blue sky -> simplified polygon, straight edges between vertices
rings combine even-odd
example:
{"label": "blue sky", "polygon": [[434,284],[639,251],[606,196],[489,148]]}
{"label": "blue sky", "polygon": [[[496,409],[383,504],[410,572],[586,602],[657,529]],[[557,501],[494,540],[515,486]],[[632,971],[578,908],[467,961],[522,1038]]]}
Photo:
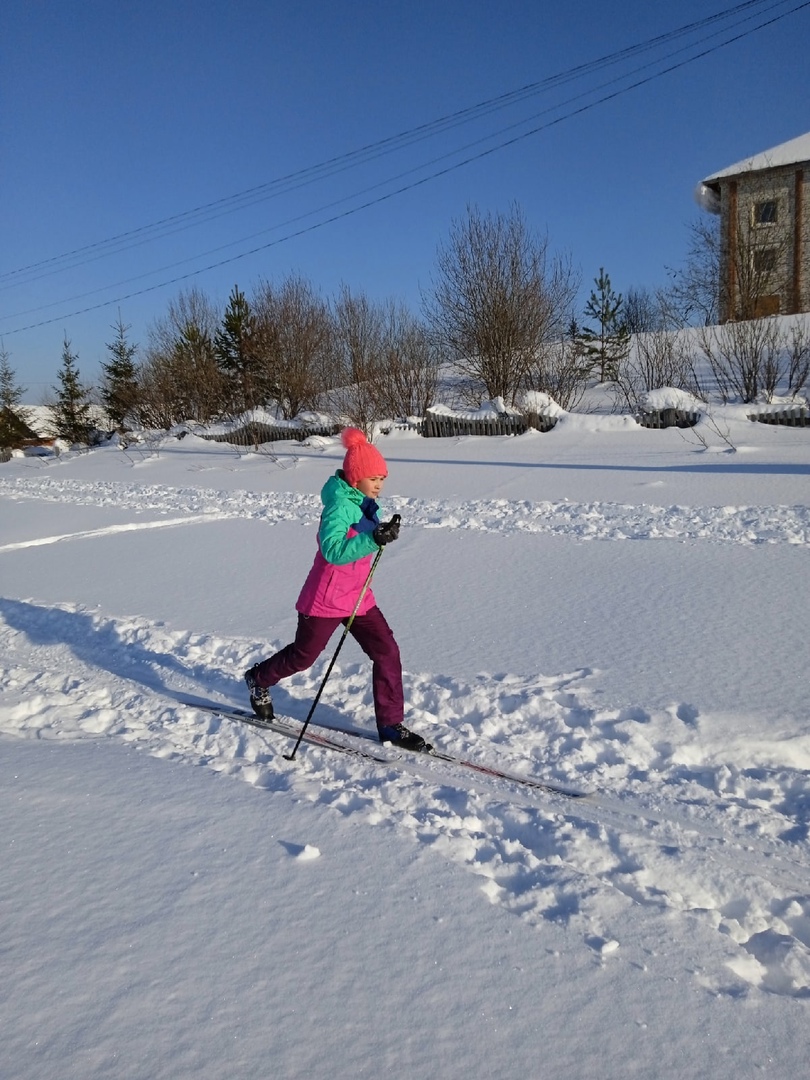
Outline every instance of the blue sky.
{"label": "blue sky", "polygon": [[[437,246],[470,203],[495,212],[517,203],[531,226],[548,235],[552,251],[568,254],[583,277],[583,302],[602,265],[618,290],[665,283],[667,268],[684,260],[696,182],[723,167],[810,130],[810,71],[806,61],[810,8],[796,0],[762,0],[681,38],[671,32],[734,7],[731,1],[680,0],[678,4],[576,0],[554,5],[528,0],[412,0],[402,3],[230,0],[80,0],[5,0],[0,13],[0,339],[32,404],[55,382],[64,336],[69,337],[85,381],[94,380],[119,313],[138,343],[180,290],[196,286],[223,304],[235,282],[248,293],[259,282],[300,272],[329,296],[343,283],[377,298],[398,297],[417,309],[434,271]],[[535,87],[503,107],[379,154],[306,176],[303,171],[525,87]],[[595,61],[665,35],[659,45],[594,70]],[[782,15],[781,19],[723,47],[723,42]]]}

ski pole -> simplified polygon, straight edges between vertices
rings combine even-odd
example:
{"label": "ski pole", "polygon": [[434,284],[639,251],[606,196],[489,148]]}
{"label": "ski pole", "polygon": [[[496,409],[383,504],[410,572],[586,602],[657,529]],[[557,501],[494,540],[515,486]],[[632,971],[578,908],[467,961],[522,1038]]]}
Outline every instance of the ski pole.
{"label": "ski pole", "polygon": [[[305,720],[294,747],[291,753],[283,755],[287,760],[294,760],[305,733],[321,697],[323,691],[339,654],[349,632],[352,624],[369,587],[375,570],[384,550],[381,545],[375,557],[352,612],[347,622],[343,633]],[[400,521],[399,515],[393,515],[392,520]]]}

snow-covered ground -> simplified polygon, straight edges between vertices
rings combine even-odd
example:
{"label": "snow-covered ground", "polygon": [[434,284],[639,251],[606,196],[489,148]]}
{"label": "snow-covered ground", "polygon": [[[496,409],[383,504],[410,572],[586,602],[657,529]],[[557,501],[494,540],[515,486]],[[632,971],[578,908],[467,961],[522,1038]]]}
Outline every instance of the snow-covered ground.
{"label": "snow-covered ground", "polygon": [[[810,431],[752,424],[730,408],[696,431],[645,431],[627,417],[564,416],[550,434],[440,441],[395,432],[378,441],[391,469],[383,503],[403,516],[402,535],[381,560],[374,588],[403,648],[409,723],[445,750],[588,791],[592,797],[574,802],[474,776],[423,757],[377,766],[306,745],[290,763],[286,741],[182,704],[184,696],[245,705],[242,671],[291,637],[296,595],[312,559],[319,488],[343,456],[337,439],[277,444],[273,453],[245,453],[190,437],[147,447],[14,460],[0,467],[0,804],[4,853],[0,893],[0,1076],[16,1080],[288,1078],[590,1078],[803,1076],[810,1049],[810,739],[807,632],[810,594]],[[327,686],[315,720],[373,729],[368,666],[350,641]],[[276,710],[302,720],[327,666],[328,653],[316,667],[276,689]]]}

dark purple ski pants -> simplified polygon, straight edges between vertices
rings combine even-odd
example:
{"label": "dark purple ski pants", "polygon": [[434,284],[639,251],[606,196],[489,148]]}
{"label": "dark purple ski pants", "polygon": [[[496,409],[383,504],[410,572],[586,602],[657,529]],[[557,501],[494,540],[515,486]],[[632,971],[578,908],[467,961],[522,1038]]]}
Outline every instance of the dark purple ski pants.
{"label": "dark purple ski pants", "polygon": [[[375,606],[365,614],[355,616],[349,631],[372,662],[372,687],[377,727],[392,726],[403,722],[404,700],[400,651],[392,632],[379,608]],[[258,665],[255,675],[257,683],[264,687],[272,687],[281,680],[309,668],[327,646],[330,638],[339,625],[346,624],[349,618],[310,616],[299,613],[297,631],[294,641]]]}

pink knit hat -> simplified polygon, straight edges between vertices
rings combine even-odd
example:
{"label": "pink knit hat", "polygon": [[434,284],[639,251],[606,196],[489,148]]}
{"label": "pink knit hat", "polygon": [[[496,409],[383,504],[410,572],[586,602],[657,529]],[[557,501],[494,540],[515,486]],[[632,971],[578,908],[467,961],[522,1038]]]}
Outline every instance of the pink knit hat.
{"label": "pink knit hat", "polygon": [[380,451],[367,441],[365,434],[357,428],[349,427],[342,431],[341,439],[343,446],[347,448],[343,466],[343,472],[346,480],[351,486],[355,486],[359,481],[372,476],[380,476],[387,477],[388,471],[386,463]]}

